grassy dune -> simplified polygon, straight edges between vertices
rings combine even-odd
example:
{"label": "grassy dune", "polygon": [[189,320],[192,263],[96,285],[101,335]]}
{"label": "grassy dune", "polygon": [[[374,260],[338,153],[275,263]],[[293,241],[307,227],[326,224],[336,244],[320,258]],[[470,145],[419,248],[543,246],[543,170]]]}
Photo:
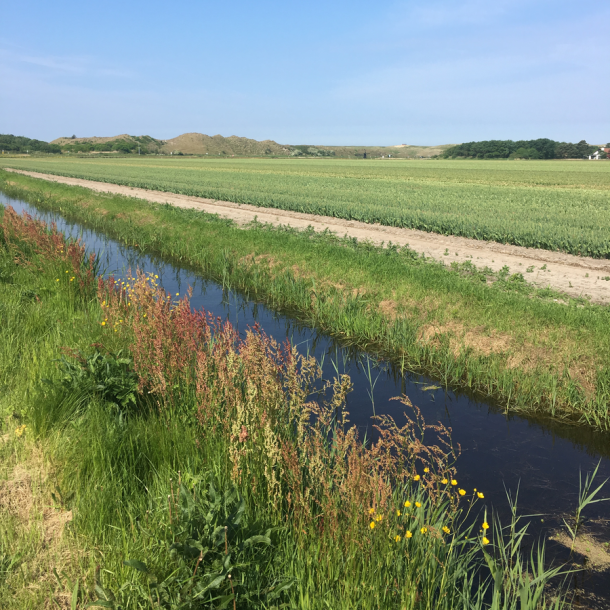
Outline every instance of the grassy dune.
{"label": "grassy dune", "polygon": [[121,197],[96,195],[86,189],[58,185],[5,173],[2,188],[9,194],[23,198],[109,234],[127,244],[189,266],[302,319],[350,343],[380,352],[408,370],[426,373],[450,386],[467,388],[482,397],[491,398],[503,408],[536,416],[549,416],[604,429],[609,429],[610,368],[607,357],[610,345],[610,310],[581,301],[556,299],[559,295],[531,288],[520,275],[488,274],[467,264],[449,269],[422,259],[407,249],[380,249],[327,235],[280,230],[259,226],[244,230],[216,217]]}
{"label": "grassy dune", "polygon": [[391,419],[380,419],[381,439],[365,450],[354,429],[344,425],[344,398],[351,385],[346,376],[333,380],[330,403],[312,403],[308,383],[320,374],[316,363],[258,333],[240,339],[229,324],[220,325],[203,312],[192,312],[187,298],[177,302],[157,287],[154,276],[138,276],[125,284],[96,278],[96,264],[81,248],[39,224],[0,209],[0,408],[5,434],[0,445],[3,473],[0,488],[0,599],[2,608],[85,607],[90,601],[109,608],[397,608],[487,608],[494,604],[524,610],[561,607],[561,599],[545,597],[545,585],[559,570],[545,570],[542,547],[527,560],[520,547],[525,530],[516,521],[505,531],[486,509],[484,493],[460,489],[451,446],[433,447],[422,444],[428,428],[417,415],[397,426]]}
{"label": "grassy dune", "polygon": [[3,165],[113,183],[348,219],[552,250],[600,258],[610,258],[610,163],[601,162],[559,161],[532,162],[528,161],[429,161],[272,160],[246,159],[233,160],[113,159],[49,159],[4,160]]}

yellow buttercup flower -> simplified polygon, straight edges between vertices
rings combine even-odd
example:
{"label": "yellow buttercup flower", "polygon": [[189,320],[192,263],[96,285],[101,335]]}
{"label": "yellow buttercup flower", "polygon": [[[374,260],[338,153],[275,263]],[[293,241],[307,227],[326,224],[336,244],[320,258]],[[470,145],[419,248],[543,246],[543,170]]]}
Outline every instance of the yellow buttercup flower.
{"label": "yellow buttercup flower", "polygon": [[463,489],[459,489],[459,492],[458,492],[460,496],[464,496],[466,493],[467,492]]}
{"label": "yellow buttercup flower", "polygon": [[419,476],[421,475],[416,475],[413,477],[414,481],[419,481],[421,477]]}
{"label": "yellow buttercup flower", "polygon": [[425,526],[420,529],[421,534],[426,534],[428,530]]}
{"label": "yellow buttercup flower", "polygon": [[421,506],[421,503],[419,502],[415,502],[415,506],[418,508],[422,507]]}
{"label": "yellow buttercup flower", "polygon": [[480,492],[477,492],[477,495],[479,499],[483,499],[484,498],[484,494]]}
{"label": "yellow buttercup flower", "polygon": [[450,534],[450,528],[446,527],[448,526],[443,526],[442,531],[446,534]]}
{"label": "yellow buttercup flower", "polygon": [[407,530],[405,534],[406,539],[407,538],[411,538],[413,534],[412,533],[412,532]]}
{"label": "yellow buttercup flower", "polygon": [[424,472],[427,473],[431,472],[430,471],[430,470],[427,466],[425,469],[424,467]]}
{"label": "yellow buttercup flower", "polygon": [[374,529],[376,524],[375,523],[374,521],[371,521],[369,525],[370,529],[372,530]]}
{"label": "yellow buttercup flower", "polygon": [[489,525],[487,522],[484,522],[482,525],[482,529],[485,530],[489,529],[490,526]]}
{"label": "yellow buttercup flower", "polygon": [[383,515],[379,514],[380,515],[377,515],[375,519],[377,522],[381,522],[383,518]]}
{"label": "yellow buttercup flower", "polygon": [[482,544],[485,545],[489,544],[490,541],[485,537],[483,537],[482,540]]}
{"label": "yellow buttercup flower", "polygon": [[411,502],[407,500],[407,501],[404,502],[404,506],[407,508],[411,506]]}
{"label": "yellow buttercup flower", "polygon": [[442,484],[446,485],[448,482],[449,481],[445,478],[444,477],[441,481]]}
{"label": "yellow buttercup flower", "polygon": [[400,542],[401,540],[401,536],[399,535],[398,534],[395,538],[395,542]]}
{"label": "yellow buttercup flower", "polygon": [[399,518],[400,517],[402,513],[400,512],[402,511],[398,510],[397,509],[396,514]]}
{"label": "yellow buttercup flower", "polygon": [[457,486],[458,483],[457,480],[453,479],[451,481],[451,485],[453,486]]}
{"label": "yellow buttercup flower", "polygon": [[107,325],[106,324],[106,321],[102,321],[101,324],[103,326]]}
{"label": "yellow buttercup flower", "polygon": [[370,515],[374,514],[375,510],[374,508],[370,508],[369,510],[369,514],[372,514]]}
{"label": "yellow buttercup flower", "polygon": [[21,425],[15,429],[15,434],[17,437],[21,437],[24,433],[27,427],[26,425]]}

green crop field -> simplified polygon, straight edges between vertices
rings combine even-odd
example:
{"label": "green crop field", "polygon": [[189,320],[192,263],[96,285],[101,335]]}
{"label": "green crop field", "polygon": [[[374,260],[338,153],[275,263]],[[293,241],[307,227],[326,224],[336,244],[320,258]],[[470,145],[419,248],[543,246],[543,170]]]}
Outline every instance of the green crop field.
{"label": "green crop field", "polygon": [[610,162],[561,161],[458,161],[237,159],[131,158],[65,158],[46,158],[0,159],[0,166],[17,168],[217,199],[428,231],[566,252],[599,258],[610,258]]}

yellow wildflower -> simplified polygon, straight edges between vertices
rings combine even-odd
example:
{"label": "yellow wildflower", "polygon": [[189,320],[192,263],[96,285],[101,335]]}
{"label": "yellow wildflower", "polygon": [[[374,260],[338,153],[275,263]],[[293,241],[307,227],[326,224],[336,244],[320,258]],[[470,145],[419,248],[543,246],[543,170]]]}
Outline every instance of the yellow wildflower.
{"label": "yellow wildflower", "polygon": [[411,502],[407,500],[406,502],[405,500],[404,506],[407,508],[411,506]]}
{"label": "yellow wildflower", "polygon": [[401,541],[401,536],[399,535],[398,534],[395,538],[395,540],[397,543]]}
{"label": "yellow wildflower", "polygon": [[460,496],[464,496],[466,493],[467,492],[463,489],[459,489],[459,494]]}
{"label": "yellow wildflower", "polygon": [[371,507],[369,510],[369,514],[372,514],[370,515],[374,514],[375,510],[375,509]]}
{"label": "yellow wildflower", "polygon": [[431,472],[430,471],[430,470],[427,466],[425,469],[424,467],[424,472],[427,473]]}
{"label": "yellow wildflower", "polygon": [[451,485],[454,486],[456,486],[458,484],[457,480],[453,479],[451,481]]}
{"label": "yellow wildflower", "polygon": [[375,518],[375,519],[377,522],[381,522],[383,518],[383,515],[382,514],[378,514]]}
{"label": "yellow wildflower", "polygon": [[15,429],[15,433],[17,437],[21,437],[24,433],[27,427],[26,425],[22,425]]}
{"label": "yellow wildflower", "polygon": [[102,321],[101,324],[102,326],[106,325],[106,321]]}
{"label": "yellow wildflower", "polygon": [[372,530],[374,529],[376,524],[375,523],[374,521],[371,521],[369,525],[370,529]]}
{"label": "yellow wildflower", "polygon": [[442,531],[446,534],[450,534],[450,528],[446,527],[448,526],[443,526]]}
{"label": "yellow wildflower", "polygon": [[489,525],[487,522],[484,522],[482,525],[482,529],[485,530],[489,529],[490,526]]}
{"label": "yellow wildflower", "polygon": [[400,517],[402,513],[400,512],[402,511],[398,510],[397,509],[396,514],[399,518]]}
{"label": "yellow wildflower", "polygon": [[413,534],[412,533],[412,532],[407,530],[405,534],[406,539],[407,538],[411,538]]}
{"label": "yellow wildflower", "polygon": [[446,485],[448,482],[449,481],[445,478],[444,477],[441,481],[442,484]]}
{"label": "yellow wildflower", "polygon": [[418,508],[422,507],[421,506],[421,503],[419,502],[415,502],[415,506]]}
{"label": "yellow wildflower", "polygon": [[426,534],[428,530],[425,526],[420,529],[421,534]]}
{"label": "yellow wildflower", "polygon": [[490,541],[485,537],[483,537],[482,540],[482,544],[485,545],[489,544]]}
{"label": "yellow wildflower", "polygon": [[421,477],[419,476],[421,475],[416,474],[418,475],[416,475],[413,477],[414,481],[419,481]]}
{"label": "yellow wildflower", "polygon": [[479,499],[483,499],[484,498],[484,494],[480,492],[477,492],[477,495]]}

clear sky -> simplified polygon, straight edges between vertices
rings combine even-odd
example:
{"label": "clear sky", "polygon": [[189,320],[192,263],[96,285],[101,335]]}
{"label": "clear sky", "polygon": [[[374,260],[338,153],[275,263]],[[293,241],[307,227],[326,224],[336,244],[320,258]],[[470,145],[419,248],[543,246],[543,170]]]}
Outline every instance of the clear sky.
{"label": "clear sky", "polygon": [[232,2],[132,0],[93,2],[65,0],[23,0],[2,3],[0,37],[0,132],[49,140],[61,136],[144,135],[165,139],[187,132],[243,136],[292,144],[390,145],[403,143],[429,145],[488,139],[531,139],[540,137],[597,144],[610,142],[610,1],[582,2],[571,0],[448,0],[388,1],[334,0]]}

